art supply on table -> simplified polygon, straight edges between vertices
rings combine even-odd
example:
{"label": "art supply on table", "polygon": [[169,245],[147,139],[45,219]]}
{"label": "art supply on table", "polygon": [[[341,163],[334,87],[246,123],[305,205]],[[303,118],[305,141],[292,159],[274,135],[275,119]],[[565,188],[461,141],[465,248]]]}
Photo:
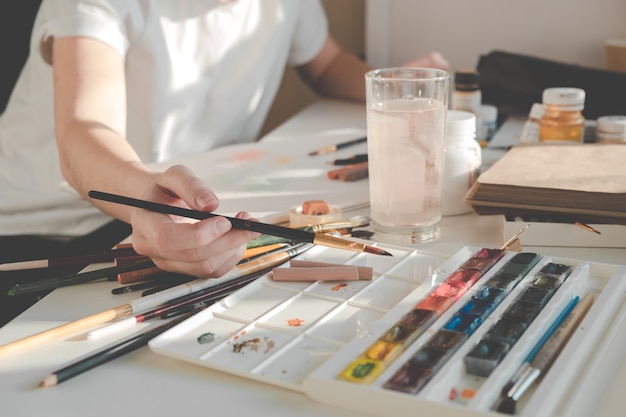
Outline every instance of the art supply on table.
{"label": "art supply on table", "polygon": [[481,104],[479,114],[477,117],[480,123],[477,122],[477,128],[476,139],[483,148],[490,142],[493,135],[496,132],[497,128],[498,108],[496,106],[487,104]]}
{"label": "art supply on table", "polygon": [[[358,252],[364,252],[373,254],[391,256],[385,251],[373,246],[358,242],[318,233],[314,233],[303,230],[285,227],[264,223],[230,217],[220,216],[229,220],[235,229],[247,230],[286,238],[294,242],[307,242],[330,247]],[[97,191],[92,190],[87,194],[92,198],[119,204],[127,205],[161,213],[174,215],[201,220],[218,216],[217,214],[204,212],[173,206]]]}
{"label": "art supply on table", "polygon": [[441,200],[445,159],[445,134],[449,92],[449,73],[443,70],[399,67],[374,70],[365,74],[368,147],[370,215],[374,241],[395,244],[411,244],[436,239],[439,235],[441,216]]}
{"label": "art supply on table", "polygon": [[578,88],[562,87],[546,88],[542,96],[544,111],[539,123],[539,141],[543,143],[550,142],[575,142],[582,143],[583,139],[585,119],[581,111],[584,109],[585,95],[585,90]]}
{"label": "art supply on table", "polygon": [[321,154],[333,152],[348,147],[362,143],[367,142],[367,137],[363,137],[356,139],[347,141],[321,148],[313,151],[308,154],[311,156],[313,156]]}
{"label": "art supply on table", "polygon": [[454,87],[451,96],[450,109],[470,112],[479,117],[480,109],[482,102],[482,94],[480,86],[480,75],[478,71],[471,69],[455,70],[454,77]]}
{"label": "art supply on table", "polygon": [[308,230],[301,227],[303,225],[309,226],[340,221],[342,214],[342,210],[337,206],[330,204],[323,200],[306,200],[301,205],[292,207],[289,211],[289,223],[291,228],[296,227],[302,230]]}
{"label": "art supply on table", "polygon": [[[328,223],[297,226],[292,225],[289,227],[296,227],[302,230],[314,233],[328,233],[333,232],[343,235],[347,235],[351,234],[354,228],[369,226],[369,218],[366,216],[354,216],[344,220],[332,221]],[[291,243],[290,239],[283,238],[269,235],[262,234],[247,243],[248,250],[273,244],[286,243]],[[301,217],[297,217],[293,220],[296,221],[304,220]]]}
{"label": "art supply on table", "polygon": [[574,306],[570,304],[562,316],[557,319],[555,328],[551,327],[545,335],[533,350],[525,362],[516,373],[510,387],[504,392],[504,396],[498,406],[496,411],[515,415],[517,402],[538,379],[546,373],[591,307],[595,296],[587,294]]}
{"label": "art supply on table", "polygon": [[155,266],[153,266],[148,268],[130,271],[118,273],[117,278],[118,283],[123,284],[129,284],[129,283],[142,281],[148,279],[154,279],[169,273]]}
{"label": "art supply on table", "polygon": [[342,181],[347,182],[357,181],[369,177],[369,165],[367,161],[349,165],[348,165],[338,169],[331,170],[327,172],[327,178],[334,180]]}
{"label": "art supply on table", "polygon": [[593,233],[600,234],[602,233],[598,231],[598,230],[586,224],[579,222],[574,222],[575,225],[583,229]]}
{"label": "art supply on table", "polygon": [[373,275],[373,270],[371,267],[320,262],[297,260],[291,260],[289,267],[279,267],[273,269],[272,276],[272,281],[297,281],[301,282],[332,281],[372,280]]}
{"label": "art supply on table", "polygon": [[104,263],[113,262],[117,257],[124,256],[137,255],[131,246],[125,246],[98,253],[87,254],[75,256],[61,257],[46,259],[22,261],[18,262],[11,262],[0,264],[0,271],[8,271],[54,267],[60,266],[79,265],[95,263]]}
{"label": "art supply on table", "polygon": [[619,178],[626,177],[626,165],[623,160],[624,148],[622,144],[543,144],[536,146],[515,146],[504,155],[492,166],[480,175],[466,195],[465,200],[477,214],[501,214],[511,216],[520,216],[524,218],[549,219],[572,223],[577,221],[589,224],[626,224],[626,187],[622,181],[608,181],[607,178]]}
{"label": "art supply on table", "polygon": [[[204,367],[299,392],[323,403],[377,416],[418,414],[455,415],[465,411],[481,416],[491,415],[501,389],[545,331],[572,298],[581,291],[598,294],[597,306],[588,313],[593,325],[577,331],[556,367],[553,372],[567,371],[570,376],[586,371],[598,343],[611,343],[611,338],[601,340],[614,324],[613,315],[602,310],[618,311],[623,304],[626,272],[622,265],[590,264],[586,261],[559,259],[530,252],[512,253],[504,250],[466,247],[452,256],[446,255],[438,259],[435,253],[404,247],[386,247],[395,257],[369,257],[367,265],[374,269],[373,281],[307,282],[277,282],[268,274],[151,341],[149,346],[156,353]],[[464,357],[501,316],[524,317],[523,311],[513,307],[521,295],[527,304],[532,299],[543,304],[543,308],[488,379],[464,373]],[[371,356],[386,364],[378,377],[367,383],[353,382],[338,375],[371,347]],[[417,394],[389,389],[383,384],[408,361],[413,370],[403,381],[408,385],[417,381],[420,369],[433,365],[439,369]],[[318,247],[297,261],[361,265],[365,256]],[[517,405],[541,410],[543,400],[559,403],[571,394],[571,390],[550,386],[528,394],[530,400]],[[568,269],[569,275],[548,300],[532,287],[547,289]],[[492,265],[482,252],[502,255]],[[418,304],[439,313],[435,316],[415,309]],[[467,287],[446,285],[453,282],[467,282]],[[370,367],[364,362],[357,372],[366,372]],[[405,343],[400,350],[392,343]],[[377,343],[384,336],[387,343]]]}
{"label": "art supply on table", "polygon": [[476,139],[476,116],[472,113],[466,111],[448,110],[446,134],[446,144],[444,176],[441,206],[441,216],[457,215],[471,212],[471,207],[464,202],[464,197],[480,173],[482,157],[480,146]]}
{"label": "art supply on table", "polygon": [[519,237],[531,226],[528,224],[526,224],[517,232],[506,241],[500,248],[500,249],[505,250],[512,250],[512,247],[517,246],[521,248],[521,244],[519,244]]}
{"label": "art supply on table", "polygon": [[617,143],[622,144],[626,143],[626,115],[610,115],[608,116],[603,116],[598,118],[596,124],[596,142],[601,143]]}
{"label": "art supply on table", "polygon": [[81,284],[111,277],[116,278],[119,273],[133,271],[153,267],[154,265],[153,261],[148,258],[117,266],[115,266],[84,272],[56,277],[15,285],[9,290],[8,295],[13,296],[36,293],[66,286]]}
{"label": "art supply on table", "polygon": [[129,292],[133,292],[141,290],[144,290],[148,288],[152,288],[157,285],[159,281],[147,281],[135,284],[130,285],[126,285],[122,287],[118,287],[111,290],[111,294],[124,294]]}
{"label": "art supply on table", "polygon": [[329,164],[338,166],[355,164],[368,161],[368,155],[366,154],[357,154],[350,157],[332,160],[327,162]]}
{"label": "art supply on table", "polygon": [[533,103],[529,112],[528,117],[524,124],[522,131],[519,138],[519,143],[526,144],[534,144],[539,143],[539,122],[545,111],[543,103]]}
{"label": "art supply on table", "polygon": [[195,277],[188,275],[179,275],[179,279],[166,282],[158,283],[150,288],[145,289],[141,294],[141,297],[145,297],[155,293],[160,292],[165,290],[196,279]]}
{"label": "art supply on table", "polygon": [[92,315],[81,319],[64,324],[0,346],[0,356],[18,352],[22,350],[37,346],[43,343],[61,338],[78,332],[87,330],[111,321],[149,310],[176,298],[229,281],[254,272],[279,265],[311,248],[313,244],[303,243],[277,253],[237,266],[221,277],[208,279],[198,279],[146,297],[135,298],[127,303]]}
{"label": "art supply on table", "polygon": [[97,352],[64,367],[54,372],[43,379],[38,385],[40,388],[56,386],[61,383],[77,376],[87,371],[133,351],[147,344],[152,339],[187,319],[201,309],[197,310],[145,331]]}
{"label": "art supply on table", "polygon": [[155,308],[128,318],[118,320],[87,332],[86,338],[90,340],[94,340],[126,330],[142,322],[159,317],[167,317],[173,314],[178,314],[193,310],[202,306],[208,306],[232,293],[236,290],[248,284],[272,269],[270,268],[265,268],[226,282],[221,283],[207,289],[198,290],[187,295],[175,298]]}

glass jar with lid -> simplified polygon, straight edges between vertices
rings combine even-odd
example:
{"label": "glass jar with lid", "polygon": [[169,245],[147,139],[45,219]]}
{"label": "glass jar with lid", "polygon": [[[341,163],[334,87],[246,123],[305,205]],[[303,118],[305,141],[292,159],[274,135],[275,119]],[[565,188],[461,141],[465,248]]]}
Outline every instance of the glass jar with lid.
{"label": "glass jar with lid", "polygon": [[539,122],[539,140],[542,142],[557,142],[561,141],[570,142],[582,142],[583,138],[585,121],[582,111],[584,109],[585,95],[585,91],[579,88],[561,87],[556,88],[548,88],[543,91],[542,99],[544,108],[544,113]]}
{"label": "glass jar with lid", "polygon": [[596,142],[601,143],[626,143],[626,116],[622,115],[610,115],[597,118],[596,129]]}

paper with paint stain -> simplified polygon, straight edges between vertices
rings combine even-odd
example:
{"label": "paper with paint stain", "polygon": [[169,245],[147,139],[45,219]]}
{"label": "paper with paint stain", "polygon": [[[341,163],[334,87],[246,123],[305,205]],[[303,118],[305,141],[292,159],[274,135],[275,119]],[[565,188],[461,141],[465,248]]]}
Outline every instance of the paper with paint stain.
{"label": "paper with paint stain", "polygon": [[[365,152],[367,144],[361,144],[349,149],[337,151],[331,156],[309,156],[307,150],[333,143],[337,141],[336,137],[309,138],[281,143],[258,142],[225,146],[206,153],[178,159],[174,162],[188,166],[216,192],[220,199],[219,213],[231,216],[242,210],[248,211],[260,220],[271,222],[275,219],[288,220],[288,212],[291,207],[300,205],[303,201],[321,199],[346,211],[354,208],[367,206],[369,202],[368,181],[362,181],[348,184],[327,179],[326,174],[328,167],[325,160],[359,152]],[[151,164],[151,167],[163,169],[173,164],[173,160],[166,163]]]}

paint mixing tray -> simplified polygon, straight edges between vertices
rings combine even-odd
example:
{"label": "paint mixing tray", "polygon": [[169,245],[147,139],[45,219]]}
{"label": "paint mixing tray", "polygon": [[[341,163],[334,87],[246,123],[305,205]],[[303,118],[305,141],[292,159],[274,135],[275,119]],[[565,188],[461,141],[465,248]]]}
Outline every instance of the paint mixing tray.
{"label": "paint mixing tray", "polygon": [[573,297],[594,294],[595,302],[551,368],[517,406],[518,415],[566,416],[589,415],[611,372],[607,363],[621,360],[626,342],[616,337],[617,328],[626,317],[626,267],[547,257],[534,253],[517,253],[485,248],[465,247],[452,256],[400,247],[383,246],[395,256],[387,257],[316,247],[301,255],[299,259],[372,267],[374,274],[372,281],[276,282],[268,274],[149,342],[154,352],[214,369],[301,392],[321,402],[375,416],[412,416],[425,412],[443,416],[505,415],[494,410],[501,390],[548,327]]}

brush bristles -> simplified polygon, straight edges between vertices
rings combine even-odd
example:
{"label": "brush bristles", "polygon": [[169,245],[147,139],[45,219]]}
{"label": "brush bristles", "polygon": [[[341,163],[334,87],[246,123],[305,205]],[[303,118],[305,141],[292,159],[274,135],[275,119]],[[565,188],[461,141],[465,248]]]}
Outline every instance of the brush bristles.
{"label": "brush bristles", "polygon": [[380,248],[375,247],[366,245],[364,248],[364,252],[370,253],[372,254],[388,256],[393,256],[392,254]]}

